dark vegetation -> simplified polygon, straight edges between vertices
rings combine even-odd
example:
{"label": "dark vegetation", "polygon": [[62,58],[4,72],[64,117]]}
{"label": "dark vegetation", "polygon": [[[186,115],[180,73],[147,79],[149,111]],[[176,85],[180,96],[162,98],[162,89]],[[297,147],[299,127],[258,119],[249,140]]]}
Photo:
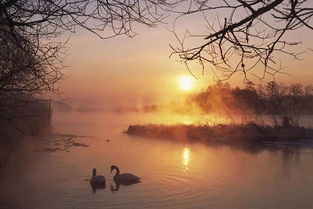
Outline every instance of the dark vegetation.
{"label": "dark vegetation", "polygon": [[299,121],[304,114],[309,115],[313,114],[313,86],[311,85],[304,86],[299,83],[287,85],[272,81],[267,83],[259,85],[255,85],[251,82],[247,83],[244,88],[237,87],[233,88],[227,83],[219,82],[198,93],[188,95],[186,99],[178,102],[174,101],[168,104],[158,105],[153,105],[123,109],[116,109],[117,112],[129,111],[130,112],[159,112],[187,114],[193,114],[194,109],[198,111],[202,114],[215,114],[228,117],[230,119],[234,122],[233,117],[240,115],[242,119],[241,123],[254,122],[260,123],[263,121],[251,121],[250,117],[254,119],[257,117],[252,117],[250,116],[266,115],[271,117],[271,124],[275,126],[283,125],[282,124],[284,120],[285,126],[295,127],[299,126]]}
{"label": "dark vegetation", "polygon": [[[302,115],[307,114],[313,114],[313,109],[312,105],[313,99],[313,87],[309,85],[304,87],[300,84],[285,85],[272,82],[256,87],[250,81],[244,89],[236,88],[231,88],[229,84],[225,83],[219,83],[209,87],[205,91],[189,96],[185,104],[187,109],[191,105],[200,109],[205,114],[215,113],[232,117],[232,115],[239,114],[242,118],[240,123],[233,122],[228,124],[202,125],[185,125],[181,124],[175,125],[150,124],[146,125],[130,125],[125,133],[132,136],[173,139],[176,141],[198,142],[220,144],[241,144],[245,143],[252,144],[262,144],[266,143],[287,144],[313,145],[313,129],[308,127],[301,127],[299,122]],[[266,115],[270,117],[272,123],[266,123],[260,120],[254,120],[251,115],[255,116],[260,115]]]}
{"label": "dark vegetation", "polygon": [[37,136],[41,136],[46,135],[51,133],[51,104],[50,100],[37,99],[31,96],[21,94],[17,96],[17,95],[2,94],[0,97],[0,178],[4,170],[4,165],[5,165],[9,155],[23,139],[25,135]]}
{"label": "dark vegetation", "polygon": [[215,112],[223,114],[227,113],[231,116],[231,113],[236,113],[241,115],[243,119],[243,122],[250,122],[245,120],[247,114],[267,114],[271,116],[274,126],[279,126],[284,120],[285,126],[298,127],[300,118],[304,114],[313,114],[313,106],[311,105],[313,101],[313,85],[305,86],[301,84],[293,84],[289,85],[279,84],[273,81],[263,85],[255,86],[252,82],[248,83],[245,88],[241,89],[237,87],[232,89],[228,83],[217,83],[216,85],[210,86],[204,91],[197,94],[193,95],[188,99],[188,103],[194,103],[205,113],[213,113]]}
{"label": "dark vegetation", "polygon": [[18,96],[13,99],[9,99],[6,97],[0,97],[1,112],[0,119],[0,133],[3,138],[10,138],[10,136],[15,135],[12,133],[17,132],[18,134],[33,135],[42,135],[50,133],[51,123],[51,115],[52,113],[50,100],[35,99],[35,98],[23,95],[25,96]]}
{"label": "dark vegetation", "polygon": [[296,128],[288,128],[281,126],[277,127],[269,126],[263,126],[252,123],[246,124],[221,124],[212,126],[206,125],[158,125],[154,124],[142,125],[130,125],[125,133],[132,136],[159,138],[172,139],[184,141],[196,141],[208,143],[212,142],[219,143],[235,143],[242,142],[246,143],[267,142],[271,141],[282,142],[301,142],[309,140],[313,143],[313,131],[312,129],[300,127]]}
{"label": "dark vegetation", "polygon": [[192,125],[158,125],[154,124],[144,125],[130,125],[125,133],[132,137],[142,137],[160,140],[168,140],[172,142],[185,144],[194,143],[200,143],[212,147],[221,147],[226,146],[252,154],[256,154],[263,151],[270,151],[272,152],[281,151],[284,157],[287,160],[295,154],[297,155],[302,148],[313,147],[313,129],[303,128],[287,129],[282,127],[262,126],[252,123],[249,124],[227,125],[220,125],[212,126],[204,125],[200,126]]}

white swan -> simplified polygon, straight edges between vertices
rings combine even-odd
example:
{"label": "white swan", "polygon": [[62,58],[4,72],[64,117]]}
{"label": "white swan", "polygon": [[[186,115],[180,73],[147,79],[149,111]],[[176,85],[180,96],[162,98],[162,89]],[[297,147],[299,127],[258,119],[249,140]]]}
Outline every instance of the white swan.
{"label": "white swan", "polygon": [[92,172],[92,178],[90,180],[90,184],[94,187],[105,187],[106,181],[105,177],[101,175],[97,175],[95,167]]}
{"label": "white swan", "polygon": [[117,182],[121,184],[131,184],[140,182],[140,178],[130,173],[124,173],[120,174],[120,171],[118,167],[114,165],[112,165],[111,168],[111,173],[115,168],[116,172],[116,173],[113,179]]}

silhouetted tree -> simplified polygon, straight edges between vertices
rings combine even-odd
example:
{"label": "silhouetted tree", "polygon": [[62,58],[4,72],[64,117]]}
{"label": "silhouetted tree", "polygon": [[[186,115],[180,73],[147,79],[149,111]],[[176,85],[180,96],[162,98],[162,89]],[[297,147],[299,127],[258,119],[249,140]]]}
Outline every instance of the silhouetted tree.
{"label": "silhouetted tree", "polygon": [[[176,47],[172,47],[173,53],[179,56],[187,65],[189,61],[198,60],[203,66],[206,64],[212,65],[214,74],[218,80],[223,80],[227,79],[237,72],[243,73],[246,79],[248,72],[261,79],[267,74],[273,76],[282,70],[281,62],[277,61],[277,55],[282,54],[286,55],[294,59],[298,59],[298,55],[292,47],[301,43],[298,39],[296,42],[288,41],[286,35],[293,31],[302,28],[313,30],[312,20],[313,12],[313,4],[311,0],[216,0],[212,1],[208,0],[191,0],[186,10],[180,11],[181,17],[200,12],[203,13],[209,32],[203,35],[193,34],[188,30],[182,38],[175,34],[180,44]],[[190,45],[186,44],[188,38],[194,38]],[[263,68],[263,71],[255,72],[253,69]],[[216,14],[215,20],[212,14]]]}
{"label": "silhouetted tree", "polygon": [[54,83],[64,77],[61,71],[62,67],[62,55],[61,50],[65,43],[53,41],[53,39],[67,32],[74,33],[77,27],[82,28],[102,38],[109,38],[118,35],[125,34],[131,37],[135,34],[133,30],[133,23],[139,23],[149,26],[153,26],[163,18],[162,14],[158,11],[165,7],[171,7],[165,1],[143,0],[118,1],[96,0],[73,0],[69,1],[65,0],[0,0],[0,92],[7,91],[35,93],[42,93],[46,91],[57,91],[54,85]]}
{"label": "silhouetted tree", "polygon": [[282,84],[279,84],[273,81],[269,82],[265,85],[265,92],[264,96],[265,104],[265,108],[272,117],[275,126],[279,126],[280,121],[279,118],[281,114],[286,115],[286,111],[287,111],[284,107],[283,103],[284,101],[284,96],[287,92],[288,88]]}
{"label": "silhouetted tree", "polygon": [[[45,116],[50,117],[47,102],[36,99],[47,92],[59,93],[59,89],[56,85],[57,81],[64,78],[63,70],[64,47],[67,41],[64,42],[60,41],[62,35],[68,35],[75,32],[76,28],[81,28],[103,39],[112,37],[123,34],[131,37],[136,34],[133,30],[133,24],[142,24],[150,27],[162,20],[164,7],[169,8],[175,4],[169,4],[164,1],[144,0],[110,1],[112,0],[55,0],[0,0],[0,124],[4,119],[19,129],[16,124],[20,123],[19,119],[29,118],[24,124],[29,124],[30,118],[34,118],[46,111]],[[36,130],[37,124],[30,131]]]}

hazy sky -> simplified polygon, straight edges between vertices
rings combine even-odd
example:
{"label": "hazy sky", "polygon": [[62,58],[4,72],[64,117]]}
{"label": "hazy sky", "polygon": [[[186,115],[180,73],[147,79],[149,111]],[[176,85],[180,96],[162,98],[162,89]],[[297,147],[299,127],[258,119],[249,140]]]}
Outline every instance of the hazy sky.
{"label": "hazy sky", "polygon": [[[163,103],[173,99],[173,97],[186,93],[179,88],[179,78],[184,75],[192,77],[188,72],[184,64],[180,63],[177,57],[169,58],[171,51],[169,43],[175,45],[177,43],[172,33],[166,29],[173,26],[169,24],[167,25],[160,25],[156,28],[147,28],[143,26],[138,26],[134,29],[140,34],[132,38],[121,36],[105,40],[101,40],[94,35],[84,31],[79,31],[71,36],[67,58],[65,64],[69,66],[65,69],[65,73],[72,75],[60,84],[63,93],[62,97],[76,101],[87,100],[91,106],[96,104],[101,105],[105,104],[110,106],[126,104],[132,104]],[[287,83],[292,82],[300,82],[306,84],[313,83],[312,58],[313,52],[308,49],[308,47],[313,48],[312,31],[306,30],[296,31],[289,35],[289,39],[295,41],[303,41],[303,46],[297,49],[299,52],[306,51],[301,57],[303,61],[296,61],[289,58],[284,58],[283,62],[287,68],[283,71],[291,75],[277,75],[277,80]],[[214,83],[212,72],[206,68],[204,75],[194,79],[194,90],[200,90]],[[193,17],[177,23],[176,28],[179,33],[183,32],[187,27],[194,29],[205,27],[205,23],[194,17]],[[234,86],[243,84],[243,79],[242,75],[236,75],[228,81]],[[196,75],[200,74],[200,66],[194,66],[193,71]],[[266,80],[270,80],[269,76]]]}

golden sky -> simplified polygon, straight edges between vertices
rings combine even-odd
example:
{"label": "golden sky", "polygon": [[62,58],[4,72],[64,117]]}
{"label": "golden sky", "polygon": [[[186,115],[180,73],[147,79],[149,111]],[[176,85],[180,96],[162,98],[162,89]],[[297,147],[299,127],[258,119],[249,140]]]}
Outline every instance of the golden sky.
{"label": "golden sky", "polygon": [[[71,36],[70,42],[65,63],[68,67],[65,69],[65,73],[72,75],[68,78],[60,83],[63,98],[74,100],[83,100],[92,101],[100,105],[105,104],[111,106],[125,104],[140,104],[163,103],[178,95],[190,92],[181,90],[179,82],[181,76],[188,76],[194,80],[193,85],[193,91],[198,91],[214,83],[213,75],[210,69],[206,69],[201,77],[201,70],[199,65],[192,66],[193,73],[197,75],[198,79],[194,79],[188,72],[184,64],[180,63],[177,57],[168,58],[171,52],[169,44],[177,44],[173,34],[167,30],[172,25],[161,25],[155,28],[148,28],[141,26],[136,27],[135,31],[139,34],[133,38],[121,36],[110,39],[102,40],[92,34],[85,31],[79,31]],[[307,51],[300,57],[304,60],[300,61],[291,60],[289,57],[283,59],[284,63],[287,68],[283,71],[291,75],[279,75],[275,78],[286,83],[297,82],[308,84],[313,83],[312,60],[313,52],[307,48],[313,48],[312,32],[308,30],[302,30],[291,33],[288,38],[295,41],[301,40],[304,44],[296,50],[301,51]],[[187,25],[192,25],[195,29],[203,27],[205,23],[201,23],[195,18],[183,23],[181,27],[177,24],[179,28],[178,32],[184,31]],[[243,85],[243,76],[238,74],[229,80],[232,86]],[[264,80],[271,80],[269,77]]]}

